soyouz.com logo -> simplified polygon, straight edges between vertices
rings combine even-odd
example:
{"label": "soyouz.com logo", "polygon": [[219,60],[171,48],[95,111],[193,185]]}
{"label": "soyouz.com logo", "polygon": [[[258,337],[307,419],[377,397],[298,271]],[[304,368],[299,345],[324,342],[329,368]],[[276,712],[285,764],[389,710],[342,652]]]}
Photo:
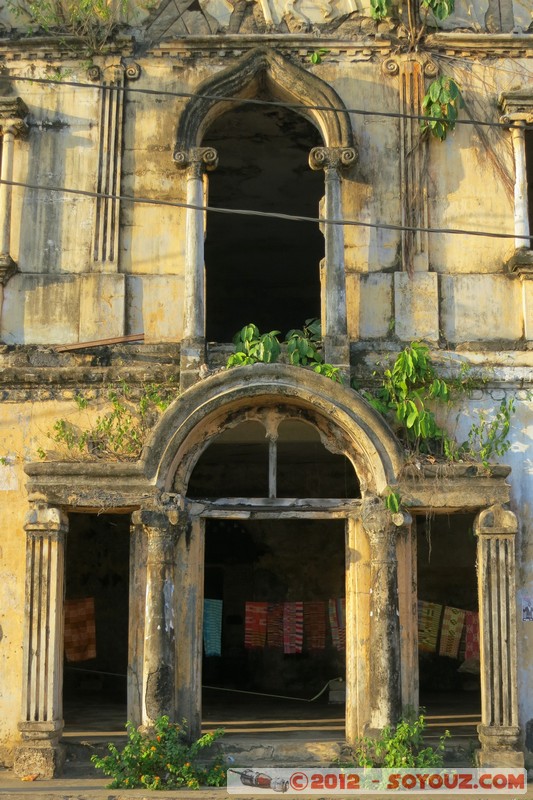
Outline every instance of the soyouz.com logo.
{"label": "soyouz.com logo", "polygon": [[356,769],[326,768],[322,769],[272,768],[235,768],[228,769],[227,790],[230,794],[264,795],[268,793],[315,794],[369,795],[397,795],[402,793],[417,794],[450,794],[469,795],[524,794],[527,790],[526,770],[522,769],[428,769],[418,768],[396,769]]}

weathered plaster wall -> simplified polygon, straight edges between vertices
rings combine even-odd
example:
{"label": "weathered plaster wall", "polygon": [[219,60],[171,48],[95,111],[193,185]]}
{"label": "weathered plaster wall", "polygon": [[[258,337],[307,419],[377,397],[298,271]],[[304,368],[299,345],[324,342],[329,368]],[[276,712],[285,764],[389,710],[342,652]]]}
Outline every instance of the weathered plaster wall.
{"label": "weathered plaster wall", "polygon": [[[13,201],[12,251],[21,271],[6,285],[1,336],[8,343],[62,343],[144,332],[148,341],[174,341],[182,336],[185,215],[184,208],[121,201],[119,253],[114,263],[98,264],[93,259],[94,198],[16,187]],[[429,234],[429,268],[438,275],[396,276],[393,284],[389,272],[401,268],[399,232],[350,225],[344,230],[350,330],[352,338],[380,338],[396,323],[396,333],[402,340],[420,336],[436,342],[442,334],[450,343],[503,340],[512,343],[531,336],[531,302],[522,302],[529,288],[506,277],[502,267],[512,251],[512,240],[460,235]],[[185,202],[185,177],[172,159],[178,117],[187,99],[143,93],[137,90],[187,92],[237,59],[227,52],[210,58],[139,60],[142,75],[125,95],[121,194],[176,203]],[[509,133],[488,127],[459,125],[444,143],[430,140],[427,165],[430,226],[513,233],[513,165]],[[14,82],[11,89],[29,105],[29,137],[16,143],[15,181],[95,192],[100,128],[97,90]],[[359,163],[347,173],[342,189],[345,217],[362,222],[393,222],[401,220],[398,126],[396,119],[350,114],[359,153]],[[378,65],[366,55],[355,62],[333,51],[321,64],[307,67],[335,88],[348,108],[386,111],[398,109],[398,76],[382,75]],[[452,73],[462,88],[472,117],[497,122],[499,93],[517,85],[528,68],[525,60],[500,58],[496,69],[459,58],[450,63],[438,57],[440,68]],[[14,75],[54,75],[50,67],[35,67],[27,59],[8,64]],[[58,66],[67,79],[86,81],[86,73],[71,61]],[[108,274],[104,280],[80,276],[101,270]],[[29,236],[28,219],[34,221]]]}

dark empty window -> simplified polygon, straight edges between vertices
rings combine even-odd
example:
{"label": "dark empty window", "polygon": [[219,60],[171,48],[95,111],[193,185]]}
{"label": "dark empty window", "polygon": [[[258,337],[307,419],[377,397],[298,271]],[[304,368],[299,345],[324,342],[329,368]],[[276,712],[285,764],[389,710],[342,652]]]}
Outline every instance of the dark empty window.
{"label": "dark empty window", "polygon": [[[301,327],[305,319],[320,316],[320,262],[324,255],[324,240],[317,223],[286,221],[271,218],[220,214],[210,212],[208,216],[205,249],[206,277],[206,336],[208,341],[228,342],[243,325],[254,322],[262,332],[276,329],[285,334],[289,329]],[[311,170],[308,164],[309,151],[322,143],[319,131],[303,117],[286,109],[245,106],[219,116],[208,130],[202,145],[215,147],[219,155],[219,165],[209,178],[209,205],[317,218],[324,189],[322,173]]]}

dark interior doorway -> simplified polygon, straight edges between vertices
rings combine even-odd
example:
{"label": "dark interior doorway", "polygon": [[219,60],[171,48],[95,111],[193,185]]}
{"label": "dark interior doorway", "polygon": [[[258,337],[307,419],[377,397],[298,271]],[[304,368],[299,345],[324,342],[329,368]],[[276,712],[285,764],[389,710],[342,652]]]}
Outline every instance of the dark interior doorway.
{"label": "dark interior doorway", "polygon": [[480,719],[480,679],[478,597],[476,566],[477,541],[474,532],[474,514],[455,514],[430,517],[417,517],[417,543],[419,622],[420,703],[425,710],[431,726],[440,730],[448,728],[455,739],[473,740],[477,737],[476,726]]}
{"label": "dark interior doorway", "polygon": [[128,659],[129,558],[130,550],[130,516],[117,514],[70,514],[66,553],[65,642],[64,679],[63,693],[65,725],[79,726],[84,721],[84,728],[98,730],[99,718],[102,730],[109,728],[109,710],[112,706],[122,717],[122,728],[126,721],[126,678]]}
{"label": "dark interior doorway", "polygon": [[[262,332],[280,330],[283,336],[291,329],[301,327],[306,319],[320,316],[320,262],[324,255],[324,239],[317,224],[258,217],[211,213],[207,217],[207,236],[205,244],[206,279],[206,335],[208,341],[229,342],[242,326],[253,321]],[[219,167],[209,176],[209,206],[282,213],[317,218],[320,200],[324,193],[323,174],[309,169],[308,158],[311,148],[323,144],[318,130],[303,117],[287,109],[244,105],[219,117],[211,126],[204,138],[203,145],[216,147],[219,155]]]}
{"label": "dark interior doorway", "polygon": [[[208,519],[206,524],[205,587],[206,609],[212,599],[221,602],[220,654],[214,654],[205,639],[203,664],[204,710],[208,716],[234,702],[238,720],[252,713],[271,722],[273,713],[280,724],[306,708],[304,718],[310,722],[318,716],[328,715],[329,681],[345,677],[345,618],[342,613],[345,593],[345,520],[301,519],[254,520]],[[329,716],[340,720],[344,712],[342,698]],[[297,702],[294,698],[312,699],[325,687],[326,691],[311,704]],[[250,609],[263,620],[250,627]],[[338,637],[332,629],[337,623],[342,629]]]}

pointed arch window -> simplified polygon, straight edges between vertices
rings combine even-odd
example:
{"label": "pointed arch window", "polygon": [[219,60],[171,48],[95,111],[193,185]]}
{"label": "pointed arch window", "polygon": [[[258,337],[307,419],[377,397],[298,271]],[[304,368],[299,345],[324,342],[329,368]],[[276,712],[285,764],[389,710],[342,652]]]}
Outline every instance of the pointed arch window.
{"label": "pointed arch window", "polygon": [[[205,357],[205,333],[204,215],[201,209],[205,196],[204,173],[218,164],[215,148],[202,146],[207,131],[216,118],[240,105],[247,98],[267,95],[284,103],[296,103],[303,116],[318,128],[324,145],[311,149],[310,164],[312,169],[325,171],[324,216],[326,220],[342,220],[341,172],[355,163],[357,158],[349,116],[336,92],[324,82],[271,50],[258,49],[247,55],[235,65],[200,85],[180,118],[174,158],[178,166],[186,169],[187,197],[185,302],[185,319],[181,359],[182,375],[194,377]],[[326,360],[346,367],[349,362],[344,264],[344,241],[342,225],[324,223],[325,253],[322,287],[322,319]]]}

